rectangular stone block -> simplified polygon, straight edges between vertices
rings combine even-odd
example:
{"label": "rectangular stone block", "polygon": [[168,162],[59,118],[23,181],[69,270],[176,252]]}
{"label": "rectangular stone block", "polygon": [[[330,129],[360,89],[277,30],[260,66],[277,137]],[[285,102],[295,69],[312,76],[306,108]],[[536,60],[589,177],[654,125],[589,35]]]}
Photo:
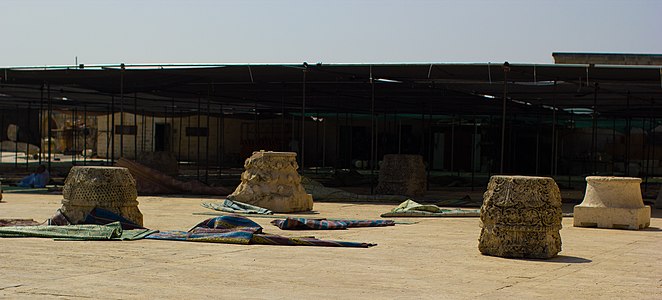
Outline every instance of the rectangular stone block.
{"label": "rectangular stone block", "polygon": [[625,229],[629,229],[633,230],[647,228],[650,224],[650,219],[651,209],[649,205],[642,208],[622,208],[600,207],[588,207],[576,206],[574,209],[574,217],[573,226],[578,227],[591,227],[604,228]]}

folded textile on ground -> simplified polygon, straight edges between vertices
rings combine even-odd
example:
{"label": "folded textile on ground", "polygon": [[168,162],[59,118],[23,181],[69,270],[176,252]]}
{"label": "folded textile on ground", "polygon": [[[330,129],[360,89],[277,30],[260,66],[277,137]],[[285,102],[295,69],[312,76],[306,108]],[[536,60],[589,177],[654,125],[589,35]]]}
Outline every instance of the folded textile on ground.
{"label": "folded textile on ground", "polygon": [[146,236],[147,239],[187,241],[200,242],[209,242],[239,244],[291,245],[304,246],[354,247],[368,247],[375,246],[376,244],[352,242],[321,240],[311,237],[287,237],[263,233],[260,225],[247,218],[236,215],[222,216],[208,219],[200,223],[187,232],[181,231],[169,231],[156,233]]}
{"label": "folded textile on ground", "polygon": [[273,214],[273,212],[265,208],[260,207],[245,203],[233,200],[229,195],[228,199],[224,199],[224,201],[220,203],[203,202],[200,206],[214,210],[226,212],[230,213],[253,214],[262,214],[269,215]]}
{"label": "folded textile on ground", "polygon": [[31,219],[0,219],[0,227],[13,226],[35,226],[41,224]]}
{"label": "folded textile on ground", "polygon": [[382,214],[381,217],[476,217],[480,216],[480,209],[444,209],[434,205],[423,205],[409,199],[400,204],[400,205],[389,212]]}
{"label": "folded textile on ground", "polygon": [[85,224],[94,225],[104,225],[119,221],[123,230],[138,229],[146,229],[121,216],[105,209],[97,207],[94,207],[86,216],[82,223],[74,224],[64,215],[59,208],[53,216],[46,221],[47,225],[56,225],[60,226],[67,225],[81,225]]}
{"label": "folded textile on ground", "polygon": [[104,225],[109,224],[115,222],[119,222],[124,230],[139,229],[145,229],[145,228],[119,215],[105,209],[96,207],[87,214],[83,222],[85,224],[91,224]]}
{"label": "folded textile on ground", "polygon": [[296,218],[291,218],[289,217],[285,219],[274,220],[270,223],[284,230],[327,230],[344,229],[352,227],[372,227],[391,226],[395,225],[395,221],[391,220],[350,220],[340,219],[336,220],[318,219]]}
{"label": "folded textile on ground", "polygon": [[74,225],[54,226],[50,225],[30,226],[14,226],[0,227],[0,237],[8,238],[17,237],[35,237],[50,238],[70,240],[135,240],[143,238],[148,235],[158,231],[146,229],[123,230],[122,226],[119,222],[115,222],[105,225]]}

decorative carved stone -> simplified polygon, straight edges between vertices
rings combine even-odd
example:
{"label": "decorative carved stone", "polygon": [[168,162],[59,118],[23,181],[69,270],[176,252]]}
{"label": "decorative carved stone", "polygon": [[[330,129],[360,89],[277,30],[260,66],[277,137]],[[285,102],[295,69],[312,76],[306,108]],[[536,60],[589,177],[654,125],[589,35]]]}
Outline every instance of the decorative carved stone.
{"label": "decorative carved stone", "polygon": [[425,194],[426,189],[427,179],[425,171],[425,167],[422,156],[418,155],[394,154],[386,154],[380,167],[378,183],[376,190],[376,194],[389,194],[415,196],[419,196]]}
{"label": "decorative carved stone", "polygon": [[573,225],[576,227],[592,227],[607,228],[630,229],[642,229],[648,227],[650,223],[651,207],[644,205],[640,187],[641,179],[630,177],[612,177],[590,176],[586,178],[587,183],[585,195],[582,203],[574,207],[574,216]]}
{"label": "decorative carved stone", "polygon": [[312,195],[306,193],[301,183],[301,178],[297,172],[298,166],[296,159],[296,153],[292,152],[274,152],[256,151],[245,162],[245,170],[241,176],[241,183],[232,194],[227,197],[234,200],[266,208],[275,212],[295,212],[312,210],[313,206],[313,202]]}
{"label": "decorative carved stone", "polygon": [[543,177],[511,176],[491,176],[481,209],[480,224],[482,228],[479,241],[479,249],[482,254],[504,257],[525,258],[550,258],[556,256],[561,250],[562,244],[560,234],[562,216],[560,191],[553,178]]}
{"label": "decorative carved stone", "polygon": [[138,225],[143,226],[143,216],[138,207],[136,184],[128,169],[120,167],[102,167],[94,166],[92,167],[76,166],[71,168],[70,172],[65,181],[61,211],[72,224],[77,224],[82,222],[90,211],[96,207],[102,208],[122,216]]}

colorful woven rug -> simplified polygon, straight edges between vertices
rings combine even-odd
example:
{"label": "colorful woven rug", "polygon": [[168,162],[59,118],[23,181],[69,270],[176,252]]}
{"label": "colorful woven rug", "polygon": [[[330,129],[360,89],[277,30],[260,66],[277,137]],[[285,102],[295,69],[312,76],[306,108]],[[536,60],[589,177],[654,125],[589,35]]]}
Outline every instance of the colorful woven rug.
{"label": "colorful woven rug", "polygon": [[317,219],[297,218],[291,218],[289,217],[285,219],[274,220],[270,223],[284,230],[327,230],[344,229],[352,227],[373,227],[392,226],[396,223],[392,220],[338,220]]}
{"label": "colorful woven rug", "polygon": [[313,237],[288,237],[263,233],[260,225],[247,218],[236,215],[230,216],[221,216],[208,219],[200,223],[187,232],[181,231],[170,231],[154,233],[146,237],[148,239],[205,242],[240,244],[288,245],[305,246],[349,247],[360,247],[367,248],[377,244],[338,241],[320,240]]}

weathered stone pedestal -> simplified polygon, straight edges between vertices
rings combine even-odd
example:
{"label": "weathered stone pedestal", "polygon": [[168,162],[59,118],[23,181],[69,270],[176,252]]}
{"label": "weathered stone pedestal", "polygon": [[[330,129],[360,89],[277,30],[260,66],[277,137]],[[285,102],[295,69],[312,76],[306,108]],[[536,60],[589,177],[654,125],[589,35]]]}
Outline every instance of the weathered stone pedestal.
{"label": "weathered stone pedestal", "polygon": [[574,207],[574,218],[573,225],[577,227],[592,227],[626,229],[642,229],[650,226],[650,219],[651,211],[650,206],[645,206],[643,202],[640,186],[641,178],[625,177],[612,177],[590,176],[586,178],[587,183],[585,195],[582,203]]}
{"label": "weathered stone pedestal", "polygon": [[128,169],[120,167],[90,167],[76,166],[71,169],[65,181],[61,211],[72,224],[79,224],[85,219],[86,215],[96,207],[101,208],[122,216],[127,219],[140,226],[143,226],[143,216],[138,207],[136,184]]}
{"label": "weathered stone pedestal", "polygon": [[562,216],[560,192],[554,180],[546,177],[506,176],[491,176],[481,209],[480,224],[482,229],[479,240],[479,249],[482,254],[504,257],[523,258],[550,258],[556,256],[561,250],[562,244],[560,234]]}
{"label": "weathered stone pedestal", "polygon": [[275,212],[291,212],[310,211],[313,207],[313,202],[312,195],[306,193],[301,183],[301,178],[297,172],[298,166],[296,159],[296,153],[292,152],[270,152],[260,151],[258,152],[253,152],[252,156],[245,161],[245,170],[241,176],[241,183],[232,194],[228,196],[234,200],[254,205],[268,209]]}
{"label": "weathered stone pedestal", "polygon": [[425,172],[425,167],[422,156],[418,155],[392,154],[385,155],[379,171],[379,180],[376,189],[376,194],[391,194],[398,195],[417,196],[425,194],[426,189],[427,179]]}

